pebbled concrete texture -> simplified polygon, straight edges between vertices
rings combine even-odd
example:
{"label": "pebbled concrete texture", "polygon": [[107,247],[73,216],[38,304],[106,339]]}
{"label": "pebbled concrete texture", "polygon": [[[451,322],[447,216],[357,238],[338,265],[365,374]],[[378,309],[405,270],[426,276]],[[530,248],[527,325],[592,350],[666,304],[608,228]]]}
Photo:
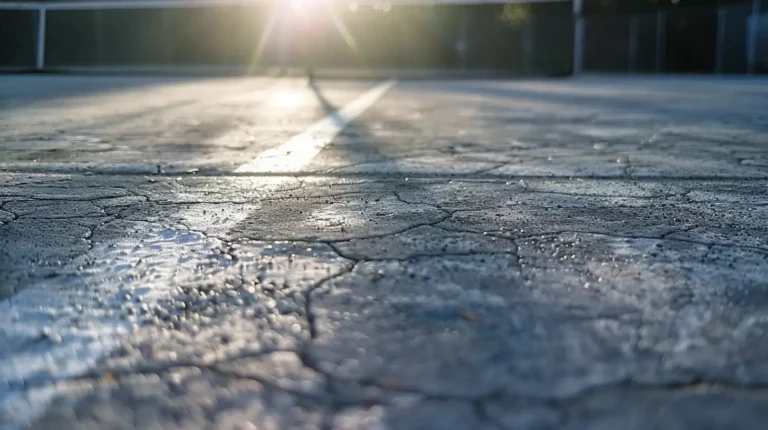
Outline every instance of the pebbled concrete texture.
{"label": "pebbled concrete texture", "polygon": [[[80,144],[50,135],[77,168],[63,169],[58,158],[41,155],[34,167],[17,161],[39,149],[20,145],[12,124],[47,137],[49,122],[64,121],[109,141],[102,117],[61,119],[63,102],[1,86],[12,101],[1,111],[8,119],[0,149],[13,146],[0,182],[0,426],[37,428],[408,429],[763,429],[767,411],[768,247],[767,92],[764,80],[586,78],[562,81],[400,83],[338,136],[303,171],[237,174],[228,162],[247,163],[250,154],[281,143],[271,134],[260,134],[249,150],[218,149],[218,137],[179,135],[219,154],[210,158],[161,139],[136,159],[140,169],[120,164],[122,152],[96,151],[80,158]],[[45,76],[46,92],[84,90],[96,113],[118,102],[123,110],[146,111],[139,95],[157,93],[189,102],[181,113],[172,106],[158,107],[159,118],[205,118],[209,108],[228,119],[244,109],[273,117],[286,89],[303,102],[292,106],[305,125],[347,102],[371,83],[327,82],[312,90],[297,81],[145,82],[153,91],[117,79],[72,87]],[[210,94],[237,93],[264,85],[263,107],[210,100]],[[175,171],[157,170],[154,153],[174,162]],[[19,111],[35,108],[37,124]],[[61,93],[62,101],[86,96]]]}

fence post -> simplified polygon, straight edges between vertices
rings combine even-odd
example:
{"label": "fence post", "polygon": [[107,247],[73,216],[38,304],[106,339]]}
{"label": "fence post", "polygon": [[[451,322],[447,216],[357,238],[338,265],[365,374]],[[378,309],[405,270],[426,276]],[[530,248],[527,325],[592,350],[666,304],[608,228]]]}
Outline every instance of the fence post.
{"label": "fence post", "polygon": [[656,14],[656,38],[655,55],[656,53],[655,64],[656,72],[660,73],[664,72],[665,66],[666,44],[666,12],[663,10],[658,10]]}
{"label": "fence post", "polygon": [[534,60],[535,28],[535,16],[529,16],[526,21],[526,25],[524,31],[523,49],[524,55],[524,67],[527,73],[531,73],[534,69],[535,65]]}
{"label": "fence post", "polygon": [[41,6],[38,10],[38,21],[37,36],[36,59],[36,69],[41,72],[45,67],[45,47],[46,25],[46,6]]}
{"label": "fence post", "polygon": [[102,66],[104,63],[104,57],[105,51],[104,47],[103,24],[103,10],[94,10],[95,18],[95,25],[94,29],[97,49],[97,66]]}
{"label": "fence post", "polygon": [[171,40],[172,40],[170,36],[172,32],[169,15],[171,9],[164,8],[160,10],[161,22],[161,28],[163,55],[163,60],[165,65],[171,65],[173,62],[172,58],[173,49],[171,44]]}
{"label": "fence post", "polygon": [[748,33],[747,44],[748,50],[747,54],[748,72],[750,74],[754,74],[756,70],[758,37],[759,35],[759,20],[761,8],[761,0],[753,0],[752,5],[752,11],[748,23]]}
{"label": "fence post", "polygon": [[716,54],[716,60],[715,73],[720,74],[724,73],[725,49],[727,17],[727,9],[721,6],[718,10],[717,39]]}
{"label": "fence post", "polygon": [[574,32],[573,59],[573,74],[579,74],[583,71],[584,53],[584,45],[585,25],[583,13],[583,0],[573,0]]}
{"label": "fence post", "polygon": [[465,7],[462,11],[460,21],[460,39],[458,43],[459,53],[459,57],[460,65],[461,69],[466,70],[468,66],[468,51],[469,19],[468,14],[471,9]]}
{"label": "fence post", "polygon": [[629,39],[629,45],[628,52],[629,58],[628,65],[630,74],[637,71],[638,42],[638,37],[639,17],[635,15],[630,16]]}
{"label": "fence post", "polygon": [[280,12],[278,24],[277,59],[277,65],[279,69],[279,73],[281,76],[286,73],[287,64],[288,46],[287,40],[288,34],[286,27],[286,12],[284,8]]}

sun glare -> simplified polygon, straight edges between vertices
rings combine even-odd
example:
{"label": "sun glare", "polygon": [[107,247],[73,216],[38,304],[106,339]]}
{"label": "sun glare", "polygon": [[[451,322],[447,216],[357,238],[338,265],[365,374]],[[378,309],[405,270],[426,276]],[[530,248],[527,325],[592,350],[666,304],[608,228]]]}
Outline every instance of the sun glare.
{"label": "sun glare", "polygon": [[[277,38],[284,37],[286,28],[289,32],[297,34],[300,41],[302,37],[312,37],[313,33],[327,31],[323,28],[330,22],[331,29],[339,34],[347,45],[357,56],[361,56],[356,39],[344,21],[342,17],[335,9],[332,4],[332,0],[279,0],[273,9],[260,36],[258,45],[252,56],[249,65],[249,70],[257,68],[261,61],[270,40]],[[378,12],[389,12],[391,8],[391,3],[376,3],[371,7]],[[359,3],[353,1],[348,3],[349,10],[354,12],[359,8]],[[278,105],[291,105],[290,101],[285,103],[278,101]]]}
{"label": "sun glare", "polygon": [[295,9],[307,9],[311,8],[316,7],[321,4],[326,2],[328,0],[290,0],[291,6]]}
{"label": "sun glare", "polygon": [[306,94],[302,91],[290,89],[280,91],[276,92],[270,101],[270,105],[281,108],[295,108],[302,105],[306,99]]}

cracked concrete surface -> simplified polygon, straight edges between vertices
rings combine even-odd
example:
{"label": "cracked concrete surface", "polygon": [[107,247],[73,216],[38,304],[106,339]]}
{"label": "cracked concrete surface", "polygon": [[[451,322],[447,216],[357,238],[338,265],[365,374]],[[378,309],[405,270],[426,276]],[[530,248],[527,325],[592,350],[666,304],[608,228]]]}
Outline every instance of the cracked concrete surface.
{"label": "cracked concrete surface", "polygon": [[387,429],[763,429],[768,407],[768,249],[767,86],[760,80],[590,78],[562,81],[400,83],[354,122],[301,171],[237,174],[235,168],[355,98],[370,82],[326,82],[313,89],[296,80],[186,80],[135,78],[17,77],[0,86],[9,101],[0,110],[0,327],[0,427],[58,428]]}

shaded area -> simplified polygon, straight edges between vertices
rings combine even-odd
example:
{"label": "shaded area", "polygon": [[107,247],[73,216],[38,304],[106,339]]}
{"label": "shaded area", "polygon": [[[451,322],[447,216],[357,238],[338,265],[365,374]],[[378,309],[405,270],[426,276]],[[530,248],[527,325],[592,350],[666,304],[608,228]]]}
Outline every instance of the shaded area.
{"label": "shaded area", "polygon": [[[694,2],[648,1],[585,1],[585,53],[584,64],[586,70],[621,72],[704,73],[734,73],[745,74],[748,70],[748,36],[753,2],[744,0],[710,0]],[[762,47],[767,34],[765,25],[758,25],[758,36],[757,67],[759,72],[768,60]]]}
{"label": "shaded area", "polygon": [[31,106],[41,103],[46,103],[60,99],[97,95],[101,95],[137,89],[148,88],[176,83],[190,82],[194,80],[181,77],[166,78],[160,77],[123,77],[116,79],[112,77],[73,77],[51,76],[28,76],[20,75],[0,80],[0,108],[7,113],[8,109]]}
{"label": "shaded area", "polygon": [[0,24],[2,27],[2,32],[0,32],[0,67],[16,67],[31,68],[35,66],[37,41],[36,33],[37,23],[37,13],[34,11],[18,10],[0,10]]}
{"label": "shaded area", "polygon": [[[717,10],[698,9],[689,11],[671,13],[666,23],[666,39],[667,45],[665,62],[667,71],[675,73],[710,73],[715,70],[716,64],[717,29]],[[728,48],[733,51],[740,50],[746,52],[746,46],[733,46]]]}

